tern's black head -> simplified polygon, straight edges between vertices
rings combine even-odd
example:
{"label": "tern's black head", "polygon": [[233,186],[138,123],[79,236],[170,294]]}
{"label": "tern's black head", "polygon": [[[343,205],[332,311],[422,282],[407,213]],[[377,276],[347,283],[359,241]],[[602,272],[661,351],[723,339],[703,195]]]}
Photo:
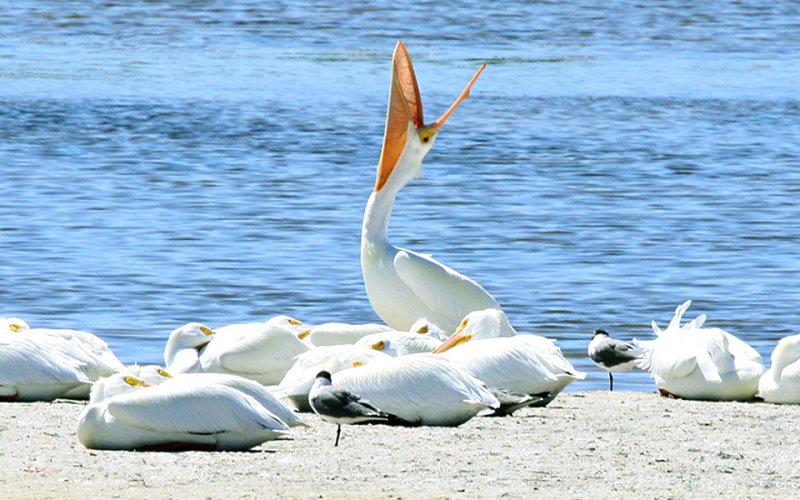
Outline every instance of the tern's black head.
{"label": "tern's black head", "polygon": [[602,329],[597,329],[594,331],[593,338],[599,335],[602,335],[609,336],[608,332],[606,330]]}
{"label": "tern's black head", "polygon": [[329,382],[331,379],[331,375],[328,371],[322,370],[324,371],[320,371],[316,376],[316,378],[323,378],[328,380]]}

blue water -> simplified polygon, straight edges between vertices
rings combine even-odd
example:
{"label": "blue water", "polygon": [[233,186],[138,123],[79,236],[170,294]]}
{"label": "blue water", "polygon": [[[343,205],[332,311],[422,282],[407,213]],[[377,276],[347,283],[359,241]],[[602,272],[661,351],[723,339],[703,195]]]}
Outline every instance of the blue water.
{"label": "blue water", "polygon": [[[754,345],[767,358],[777,338],[800,331],[800,98],[800,4],[793,2],[543,2],[539,3],[353,2],[339,8],[316,2],[207,1],[74,2],[22,0],[0,6],[0,315],[21,316],[34,326],[80,328],[102,335],[125,362],[158,362],[169,330],[194,319],[215,326],[287,313],[311,323],[378,321],[364,293],[359,264],[360,224],[381,146],[392,49],[398,37],[406,41],[415,63],[428,118],[441,114],[483,60],[489,64],[469,99],[449,121],[424,165],[425,175],[402,190],[389,233],[394,243],[431,254],[483,284],[502,304],[519,331],[553,336],[575,365],[591,375],[574,389],[603,389],[607,377],[587,361],[585,350],[593,328],[604,327],[620,338],[649,338],[652,318],[664,324],[685,298],[696,301],[687,317],[706,312],[709,325],[723,327]],[[652,390],[645,373],[618,376],[619,389]]]}

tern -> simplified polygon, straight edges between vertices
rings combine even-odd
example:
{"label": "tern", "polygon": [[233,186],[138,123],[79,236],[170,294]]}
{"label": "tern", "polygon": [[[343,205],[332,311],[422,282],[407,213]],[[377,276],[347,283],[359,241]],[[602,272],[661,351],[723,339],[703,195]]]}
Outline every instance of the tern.
{"label": "tern", "polygon": [[330,373],[323,370],[318,373],[309,395],[309,404],[315,413],[324,421],[338,425],[334,447],[338,446],[342,424],[352,424],[388,421],[390,416],[370,404],[359,396],[341,388],[333,387]]}
{"label": "tern", "polygon": [[642,358],[643,354],[641,350],[625,342],[611,338],[606,330],[600,329],[595,330],[592,339],[588,346],[588,354],[595,365],[608,371],[609,379],[609,391],[613,391],[613,377],[612,372],[627,371],[637,368]]}

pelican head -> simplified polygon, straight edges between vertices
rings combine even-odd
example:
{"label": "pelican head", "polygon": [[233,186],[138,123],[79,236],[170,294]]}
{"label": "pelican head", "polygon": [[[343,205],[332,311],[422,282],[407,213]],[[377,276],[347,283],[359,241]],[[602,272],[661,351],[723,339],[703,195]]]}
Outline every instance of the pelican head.
{"label": "pelican head", "polygon": [[[393,55],[391,80],[385,132],[383,146],[378,166],[374,191],[381,191],[390,179],[397,179],[396,190],[421,171],[421,162],[434,143],[440,129],[462,101],[468,97],[471,88],[486,65],[482,64],[464,90],[446,112],[433,122],[428,124],[424,124],[422,102],[413,66],[407,50],[402,41],[398,41]],[[403,176],[391,176],[394,171],[403,171]]]}
{"label": "pelican head", "polygon": [[516,332],[508,320],[507,316],[503,311],[496,309],[487,309],[479,311],[474,311],[465,316],[456,331],[437,348],[432,352],[437,353],[444,352],[458,345],[468,341],[487,338],[508,337],[516,335]]}
{"label": "pelican head", "polygon": [[0,329],[13,333],[19,333],[31,329],[27,322],[17,317],[9,317],[0,319]]}
{"label": "pelican head", "polygon": [[199,351],[211,341],[215,332],[208,327],[200,323],[192,322],[184,325],[176,329],[171,332],[164,351],[164,357],[165,363],[169,366],[178,352],[184,349],[191,348],[195,349]]}
{"label": "pelican head", "polygon": [[117,395],[134,391],[142,388],[152,386],[149,383],[129,373],[118,373],[99,380],[93,384],[90,396],[90,403],[95,403]]}
{"label": "pelican head", "polygon": [[443,341],[447,336],[444,331],[435,324],[424,318],[420,318],[409,328],[409,332],[422,335],[426,335]]}
{"label": "pelican head", "polygon": [[800,359],[800,334],[781,338],[780,339],[771,356],[771,367],[777,367],[781,370],[790,364]]}

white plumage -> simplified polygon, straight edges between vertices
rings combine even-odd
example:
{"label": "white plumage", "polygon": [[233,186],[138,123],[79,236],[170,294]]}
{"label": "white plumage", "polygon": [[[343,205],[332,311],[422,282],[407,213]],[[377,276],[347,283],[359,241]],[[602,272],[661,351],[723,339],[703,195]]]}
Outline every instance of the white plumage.
{"label": "white plumage", "polygon": [[312,328],[305,334],[301,334],[301,338],[307,341],[314,346],[318,347],[349,344],[353,344],[365,336],[382,332],[391,331],[392,329],[386,325],[374,324],[323,323]]}
{"label": "white plumage", "polygon": [[[92,381],[125,370],[124,366],[110,348],[106,342],[90,332],[68,329],[32,328],[24,321],[19,318],[5,318],[5,333],[0,326],[0,332],[25,341],[44,346],[53,351],[59,352],[62,356],[75,360],[81,371]],[[79,399],[88,399],[89,393],[85,387],[81,386],[74,393],[64,396]]]}
{"label": "white plumage", "polygon": [[441,345],[441,341],[431,336],[406,332],[392,331],[368,335],[362,338],[355,345],[380,351],[393,356],[400,356],[417,353],[431,352]]}
{"label": "white plumage", "polygon": [[0,401],[51,401],[57,398],[74,397],[75,394],[84,394],[89,392],[92,382],[82,369],[80,362],[40,343],[3,334],[0,338]]}
{"label": "white plumage", "polygon": [[398,330],[407,330],[420,318],[426,318],[448,331],[453,331],[460,319],[473,310],[499,307],[494,298],[476,282],[433,259],[432,257],[394,246],[388,242],[388,226],[395,198],[404,185],[421,172],[421,162],[433,145],[440,128],[467,94],[485,65],[477,72],[464,91],[445,114],[429,125],[424,124],[419,90],[410,57],[402,42],[398,42],[393,56],[391,81],[383,148],[378,166],[375,188],[367,203],[362,224],[361,264],[367,294],[374,310],[387,324]]}
{"label": "white plumage", "polygon": [[576,381],[585,379],[586,374],[575,369],[564,356],[552,340],[534,335],[523,334],[507,338],[481,339],[467,342],[445,352],[440,355],[484,382],[490,388],[521,394],[536,395],[544,398],[540,404],[548,404],[568,385]]}
{"label": "white plumage", "polygon": [[275,391],[279,396],[288,398],[299,411],[311,411],[308,401],[309,394],[317,374],[324,370],[332,374],[342,370],[371,363],[376,360],[389,358],[387,354],[372,349],[351,345],[337,345],[333,346],[316,347],[296,357],[293,365],[281,381]]}
{"label": "white plumage", "polygon": [[487,390],[482,382],[439,356],[425,353],[392,358],[341,371],[333,375],[333,385],[359,395],[376,407],[389,414],[394,415],[411,425],[452,426],[460,425],[476,415],[490,412],[499,406],[497,399]]}
{"label": "white plumage", "polygon": [[765,401],[770,403],[791,404],[800,404],[800,334],[782,338],[776,346],[771,356],[771,367],[760,377],[757,395]]}
{"label": "white plumage", "polygon": [[95,383],[89,404],[80,416],[77,431],[79,441],[89,449],[134,450],[157,449],[244,450],[281,436],[288,430],[287,426],[271,414],[252,397],[239,391],[223,385],[173,381],[150,387],[143,387],[147,383],[129,375],[119,374]]}
{"label": "white plumage", "polygon": [[457,330],[434,352],[486,383],[489,388],[519,394],[535,395],[542,398],[538,405],[546,405],[571,382],[585,379],[586,374],[575,370],[552,339],[529,334],[518,335],[502,311],[495,309],[486,309],[468,314],[462,321]]}
{"label": "white plumage", "polygon": [[705,328],[701,326],[705,320],[704,316],[683,326],[679,323],[692,301],[687,301],[676,309],[674,317],[665,331],[660,331],[654,323],[654,330],[658,336],[653,340],[635,342],[644,352],[642,368],[650,371],[661,394],[688,399],[713,400],[748,400],[753,398],[758,388],[758,381],[764,370],[762,358],[754,349],[733,335],[718,328]]}
{"label": "white plumage", "polygon": [[232,324],[212,331],[203,325],[191,323],[173,331],[165,349],[164,358],[169,372],[174,374],[200,372],[223,373],[238,375],[252,379],[264,385],[278,384],[293,363],[293,357],[306,351],[310,348],[290,329],[275,323],[258,323]]}

